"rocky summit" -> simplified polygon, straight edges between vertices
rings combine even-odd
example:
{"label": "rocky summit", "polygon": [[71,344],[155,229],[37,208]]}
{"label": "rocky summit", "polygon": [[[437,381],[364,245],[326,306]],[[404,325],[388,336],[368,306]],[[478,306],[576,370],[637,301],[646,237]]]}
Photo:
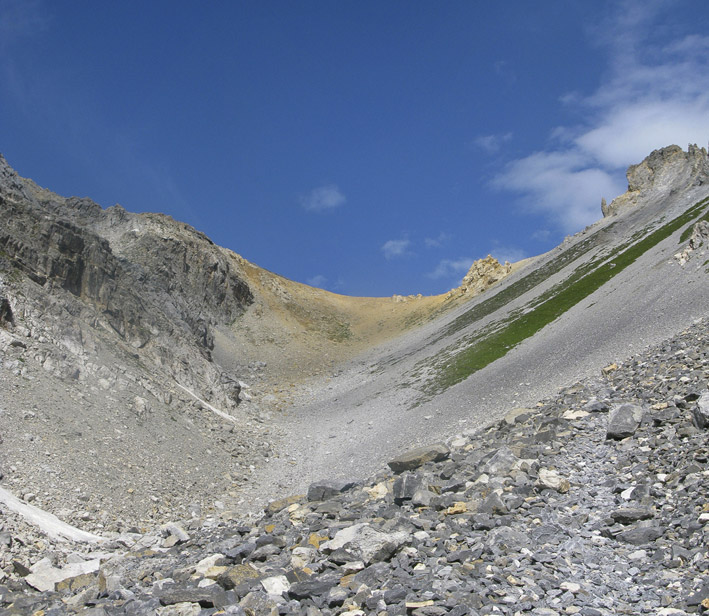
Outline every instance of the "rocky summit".
{"label": "rocky summit", "polygon": [[604,217],[548,253],[522,263],[501,265],[490,258],[475,263],[459,289],[437,297],[346,298],[299,285],[258,268],[189,227],[158,214],[132,214],[119,206],[104,209],[87,199],[63,198],[22,177],[0,160],[0,615],[418,614],[532,614],[539,615],[680,614],[709,612],[709,232],[709,165],[706,149],[670,147],[659,150],[628,171],[629,191],[603,207]]}

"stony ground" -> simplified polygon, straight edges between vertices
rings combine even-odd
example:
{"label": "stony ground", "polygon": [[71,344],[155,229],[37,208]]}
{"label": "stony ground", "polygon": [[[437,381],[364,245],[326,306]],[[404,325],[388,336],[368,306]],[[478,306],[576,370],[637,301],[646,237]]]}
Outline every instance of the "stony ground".
{"label": "stony ground", "polygon": [[307,495],[271,503],[262,519],[236,521],[198,514],[157,531],[110,533],[107,541],[91,547],[50,541],[5,510],[0,525],[0,611],[1,615],[82,613],[95,615],[132,614],[191,615],[206,614],[534,614],[538,615],[663,614],[701,613],[709,608],[709,324],[703,320],[672,339],[623,363],[609,364],[598,377],[581,381],[528,409],[511,409],[505,419],[480,432],[453,436],[447,444],[438,444],[390,462],[393,469],[362,482],[331,481],[311,485]]}
{"label": "stony ground", "polygon": [[92,361],[84,361],[80,378],[65,378],[51,369],[55,346],[35,337],[10,336],[0,328],[0,436],[6,449],[0,448],[0,486],[71,523],[94,532],[119,531],[134,526],[153,527],[190,509],[207,512],[241,506],[250,488],[252,469],[274,455],[272,440],[278,429],[271,420],[270,403],[262,401],[258,365],[248,373],[250,385],[242,394],[254,400],[239,406],[230,422],[210,410],[206,404],[174,386],[169,401],[154,395],[144,386],[149,383],[138,368],[107,353]]}

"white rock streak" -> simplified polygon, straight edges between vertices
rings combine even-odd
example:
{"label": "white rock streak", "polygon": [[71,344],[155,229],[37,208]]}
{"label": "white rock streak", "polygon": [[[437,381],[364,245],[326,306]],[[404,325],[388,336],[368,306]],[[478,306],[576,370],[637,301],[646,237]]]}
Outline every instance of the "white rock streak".
{"label": "white rock streak", "polygon": [[194,398],[196,400],[203,404],[207,408],[217,415],[228,421],[236,423],[236,418],[216,408],[199,397],[193,392],[177,382],[178,387],[179,387]]}
{"label": "white rock streak", "polygon": [[93,543],[103,541],[103,537],[83,531],[60,520],[54,515],[36,507],[23,502],[6,490],[0,488],[0,502],[12,511],[20,515],[30,523],[38,527],[51,538],[60,541],[68,540],[72,541]]}

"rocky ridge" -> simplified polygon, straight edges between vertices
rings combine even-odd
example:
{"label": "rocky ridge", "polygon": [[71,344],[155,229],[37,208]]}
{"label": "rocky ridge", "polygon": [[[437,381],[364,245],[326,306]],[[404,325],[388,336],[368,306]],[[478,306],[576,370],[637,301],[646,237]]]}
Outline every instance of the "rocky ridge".
{"label": "rocky ridge", "polygon": [[679,146],[670,146],[654,151],[640,163],[629,167],[627,172],[628,190],[608,204],[603,199],[602,212],[605,217],[616,215],[620,212],[635,207],[651,194],[655,198],[669,197],[679,187],[685,188],[704,185],[709,177],[709,160],[706,148],[690,144],[686,152]]}
{"label": "rocky ridge", "polygon": [[[5,613],[207,613],[285,613],[355,611],[397,613],[616,613],[700,611],[707,555],[698,548],[706,517],[687,494],[705,494],[706,320],[643,357],[607,366],[603,378],[584,381],[532,409],[515,409],[522,386],[540,396],[580,377],[548,379],[553,366],[568,376],[602,348],[605,358],[672,332],[706,314],[706,151],[669,147],[650,155],[625,197],[641,207],[622,207],[520,271],[508,271],[480,299],[430,298],[344,298],[289,282],[213,245],[197,231],[159,215],[132,215],[117,207],[103,210],[88,200],[60,198],[0,166],[4,210],[24,223],[1,222],[0,285],[0,480],[29,507],[34,504],[109,540],[93,548],[62,544],[27,526],[4,500],[0,544]],[[502,360],[417,408],[415,363],[484,334],[472,316],[481,312],[493,327],[526,312],[581,271],[588,272],[680,217],[674,231],[615,279]],[[209,291],[209,267],[192,267],[191,251],[211,255],[245,285],[252,298],[224,311],[205,300],[204,311],[192,300]],[[440,426],[483,426],[512,408],[505,421],[487,430],[475,430],[426,451],[428,463],[412,454],[395,461],[391,472],[360,483],[347,474],[380,467],[383,455],[452,431]],[[306,496],[271,504],[263,520],[244,519],[240,513],[285,488],[327,474],[341,479],[312,484]],[[284,380],[269,391],[262,357],[276,378],[295,358],[317,379],[304,385]],[[410,328],[406,337],[347,366],[338,363],[356,350]],[[158,314],[144,317],[148,325],[170,313],[177,326],[134,328],[130,306],[139,312],[158,305]],[[448,552],[465,550],[475,545],[471,559],[449,560]],[[257,470],[274,469],[275,483],[264,483]],[[640,542],[633,559],[622,550],[623,543]],[[502,297],[514,298],[498,311],[484,312]],[[551,562],[532,558],[527,552],[552,552]],[[165,246],[170,259],[150,252],[152,244]],[[599,522],[596,504],[614,508]],[[539,525],[567,534],[533,534]],[[287,407],[298,396],[313,407]],[[603,340],[623,340],[610,354]],[[384,594],[398,584],[407,595]],[[499,453],[502,467],[486,465]]]}
{"label": "rocky ridge", "polygon": [[[79,365],[83,354],[91,355],[99,344],[114,346],[125,360],[136,357],[162,378],[153,379],[153,387],[159,391],[161,381],[180,383],[230,410],[238,404],[239,385],[237,375],[230,374],[212,361],[214,326],[233,321],[254,300],[236,261],[191,228],[160,215],[134,215],[117,206],[105,210],[88,199],[62,198],[21,179],[0,157],[0,201],[4,218],[0,233],[0,252],[7,272],[5,285],[20,287],[10,296],[16,313],[22,317],[39,315],[39,319],[17,332],[26,336],[39,327],[47,331],[45,337],[60,338],[66,350],[76,356]],[[64,362],[64,367],[80,377],[83,366]],[[160,397],[167,398],[170,386],[160,391]],[[53,313],[54,319],[42,319],[47,312]]]}
{"label": "rocky ridge", "polygon": [[305,494],[270,503],[260,521],[227,522],[215,516],[195,516],[144,535],[134,528],[93,547],[54,543],[3,512],[0,614],[182,615],[237,614],[395,614],[438,615],[491,614],[580,615],[700,613],[709,608],[709,501],[709,329],[703,320],[664,343],[629,359],[608,364],[598,377],[573,384],[530,408],[511,408],[504,419],[485,430],[453,437],[448,443],[423,448],[390,461],[391,470],[364,481],[317,481]]}
{"label": "rocky ridge", "polygon": [[[213,244],[203,233],[161,214],[132,214],[118,205],[104,209],[88,198],[62,197],[18,175],[0,155],[0,429],[5,441],[0,463],[6,486],[66,519],[93,528],[124,528],[136,523],[156,525],[177,508],[235,508],[247,497],[253,469],[279,454],[272,443],[279,430],[271,418],[286,407],[299,378],[333,374],[338,361],[409,326],[401,323],[440,309],[446,298],[426,298],[411,305],[399,305],[386,298],[345,298],[289,281],[259,268],[234,253]],[[199,459],[207,454],[215,472],[209,481],[201,481]]]}

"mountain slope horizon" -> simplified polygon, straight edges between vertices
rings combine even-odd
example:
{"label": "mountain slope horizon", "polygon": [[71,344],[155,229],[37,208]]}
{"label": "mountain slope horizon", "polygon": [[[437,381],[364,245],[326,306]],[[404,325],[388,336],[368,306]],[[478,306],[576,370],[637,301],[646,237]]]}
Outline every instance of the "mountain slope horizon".
{"label": "mountain slope horizon", "polygon": [[324,477],[361,478],[377,470],[393,453],[418,444],[480,429],[513,408],[531,405],[555,389],[596,373],[612,358],[621,358],[670,336],[708,315],[706,244],[689,236],[709,208],[709,162],[704,148],[670,146],[654,152],[628,170],[628,191],[603,207],[603,218],[544,255],[509,268],[493,260],[478,262],[460,289],[434,297],[349,298],[299,284],[261,269],[186,225],[159,214],[131,214],[118,205],[104,210],[88,199],[60,197],[21,178],[1,160],[0,297],[3,303],[0,340],[3,356],[3,482],[11,491],[32,495],[35,503],[88,530],[110,532],[141,524],[150,527],[196,507],[203,511],[246,511]]}

